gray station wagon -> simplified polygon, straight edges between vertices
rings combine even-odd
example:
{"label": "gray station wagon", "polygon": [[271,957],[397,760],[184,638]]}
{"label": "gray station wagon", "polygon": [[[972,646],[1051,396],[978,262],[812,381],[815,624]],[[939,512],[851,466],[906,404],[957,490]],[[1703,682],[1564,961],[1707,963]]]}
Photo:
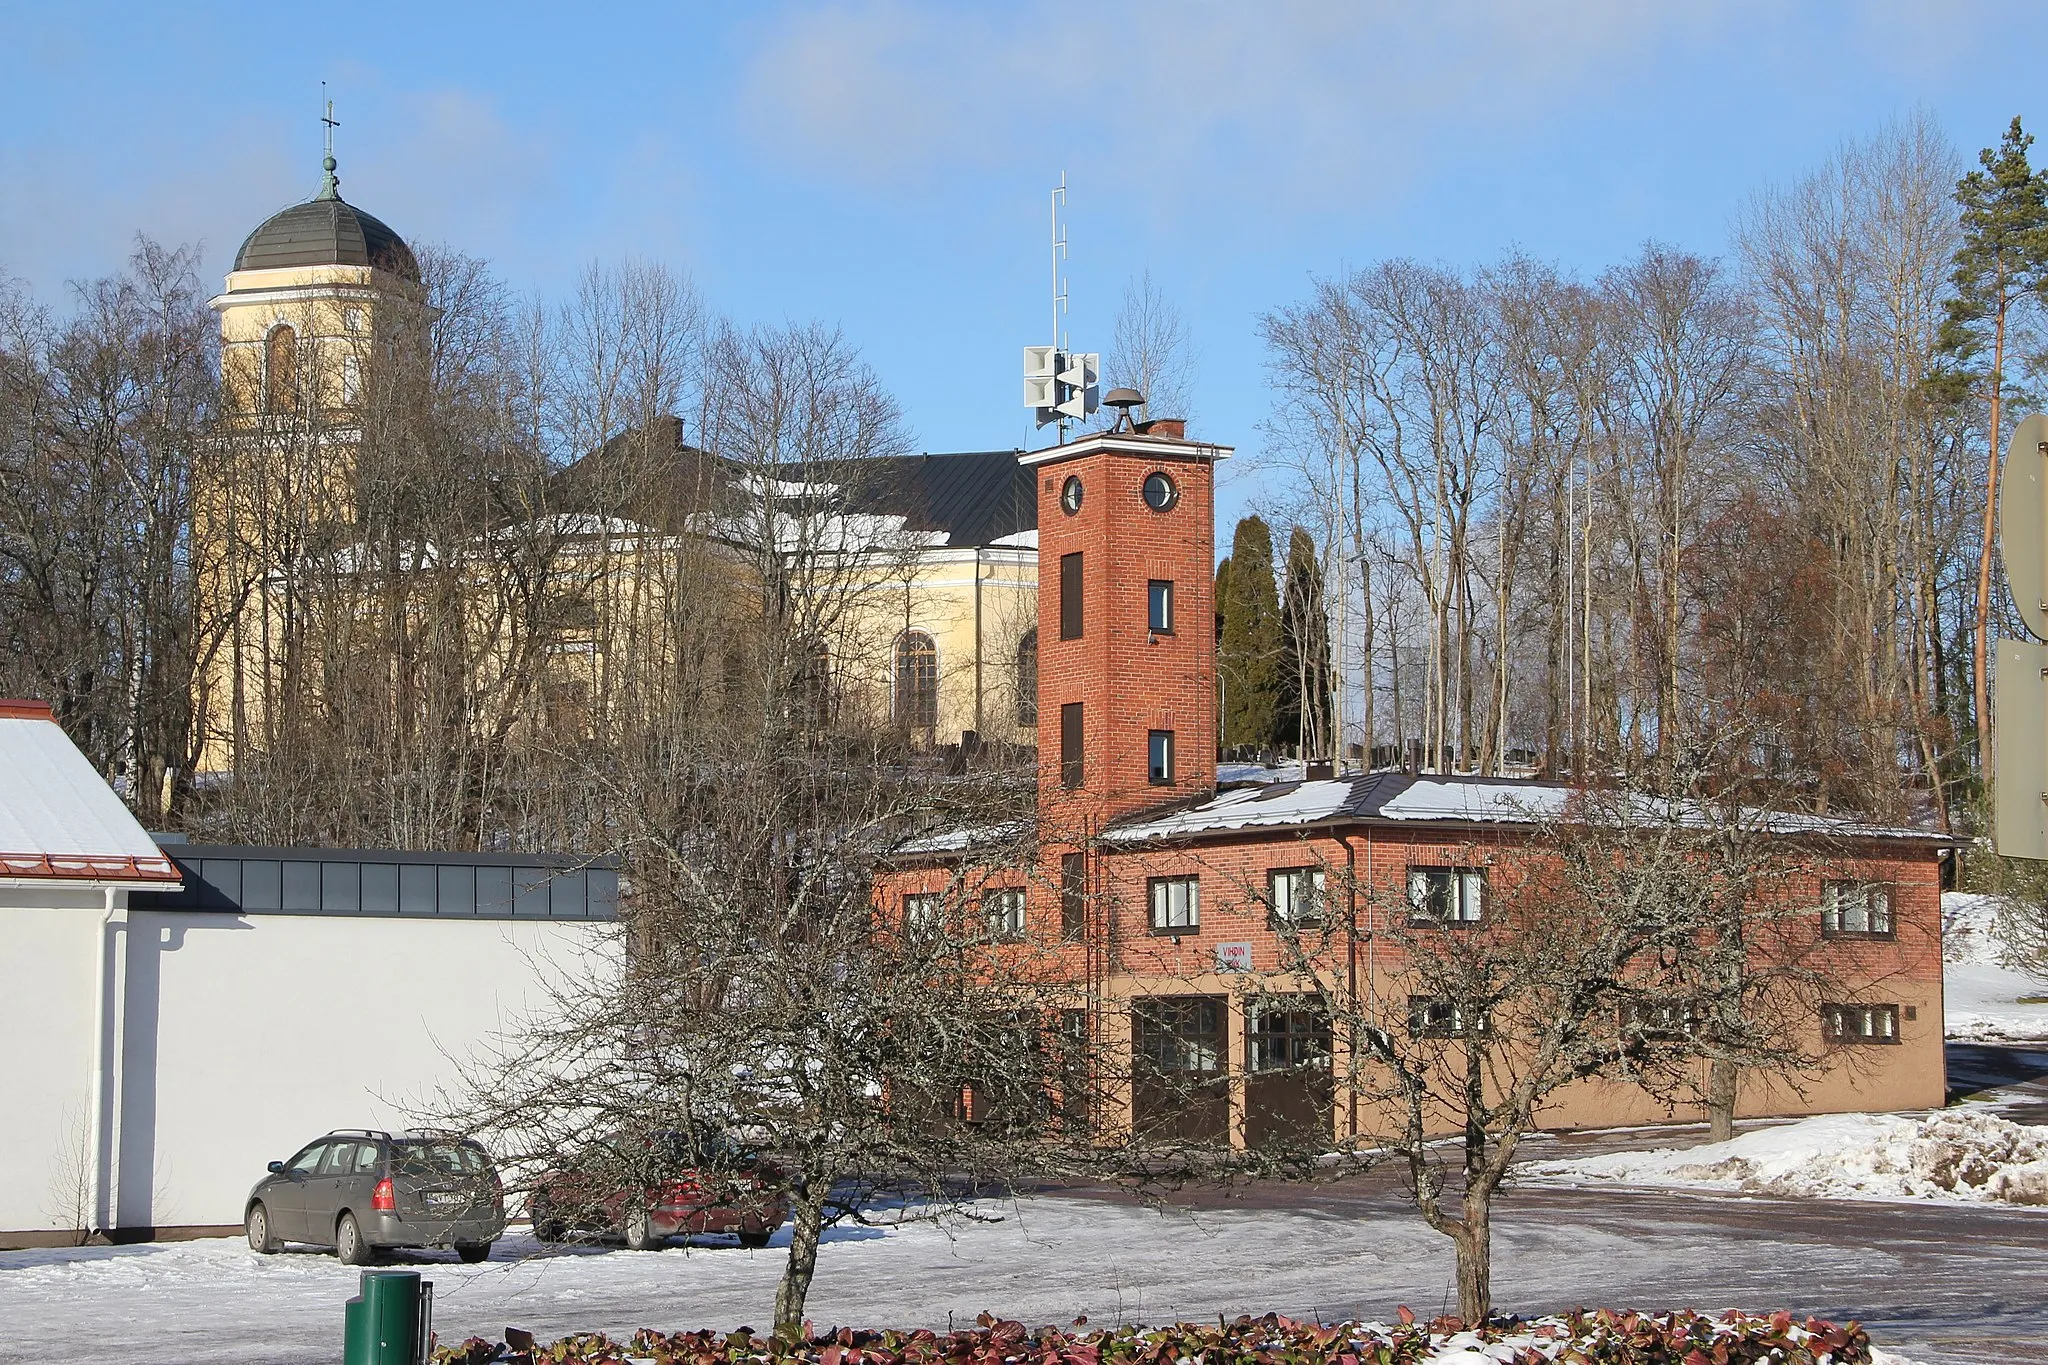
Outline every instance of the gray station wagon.
{"label": "gray station wagon", "polygon": [[289,1160],[269,1162],[269,1173],[251,1190],[244,1213],[249,1246],[262,1253],[276,1252],[287,1242],[334,1248],[343,1263],[361,1264],[385,1247],[450,1247],[466,1262],[483,1261],[506,1225],[502,1183],[486,1151],[472,1140],[442,1135],[398,1135],[372,1130],[336,1130],[310,1143]]}

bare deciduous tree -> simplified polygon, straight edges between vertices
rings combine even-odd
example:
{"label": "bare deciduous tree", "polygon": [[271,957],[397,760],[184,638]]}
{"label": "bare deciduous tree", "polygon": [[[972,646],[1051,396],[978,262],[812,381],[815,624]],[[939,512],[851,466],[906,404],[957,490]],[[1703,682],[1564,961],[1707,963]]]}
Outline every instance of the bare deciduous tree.
{"label": "bare deciduous tree", "polygon": [[1113,325],[1112,348],[1104,363],[1106,385],[1135,388],[1146,400],[1139,416],[1192,418],[1194,352],[1185,318],[1147,271],[1126,283]]}

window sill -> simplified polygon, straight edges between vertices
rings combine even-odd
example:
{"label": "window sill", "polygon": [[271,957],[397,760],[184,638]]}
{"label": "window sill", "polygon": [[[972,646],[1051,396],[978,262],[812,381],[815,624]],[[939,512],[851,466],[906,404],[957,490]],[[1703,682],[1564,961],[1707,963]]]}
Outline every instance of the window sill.
{"label": "window sill", "polygon": [[1427,916],[1419,917],[1411,916],[1406,922],[1408,928],[1425,929],[1466,930],[1480,927],[1484,920],[1452,919],[1441,919]]}
{"label": "window sill", "polygon": [[1824,941],[1865,941],[1886,942],[1895,941],[1897,936],[1895,930],[1879,932],[1873,931],[1823,930],[1821,936]]}
{"label": "window sill", "polygon": [[1897,1037],[1885,1038],[1831,1037],[1826,1040],[1832,1046],[1874,1046],[1883,1047],[1898,1046],[1903,1040]]}
{"label": "window sill", "polygon": [[1172,927],[1151,926],[1149,930],[1150,935],[1156,937],[1169,937],[1176,938],[1198,936],[1201,931],[1199,924],[1186,926]]}

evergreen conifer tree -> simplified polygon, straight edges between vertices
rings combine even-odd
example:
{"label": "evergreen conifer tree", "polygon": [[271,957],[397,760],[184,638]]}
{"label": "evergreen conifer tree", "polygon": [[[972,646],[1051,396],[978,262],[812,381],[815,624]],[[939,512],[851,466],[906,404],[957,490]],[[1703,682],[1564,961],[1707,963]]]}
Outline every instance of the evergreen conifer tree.
{"label": "evergreen conifer tree", "polygon": [[1277,718],[1280,685],[1281,623],[1270,530],[1262,518],[1251,516],[1241,519],[1235,531],[1228,573],[1221,578],[1219,600],[1222,620],[1217,662],[1223,685],[1223,746],[1269,746],[1278,738]]}
{"label": "evergreen conifer tree", "polygon": [[1282,637],[1277,725],[1281,742],[1298,744],[1303,758],[1335,758],[1335,742],[1331,732],[1331,659],[1328,620],[1321,562],[1312,536],[1299,526],[1291,532],[1281,609]]}
{"label": "evergreen conifer tree", "polygon": [[1973,394],[1988,402],[1988,457],[1976,593],[1973,650],[1973,722],[1979,739],[1980,769],[1988,785],[1991,753],[1983,744],[1988,722],[1987,657],[1991,599],[1990,575],[1995,534],[2004,418],[2002,408],[2014,313],[2031,302],[2038,307],[2048,286],[2048,172],[2034,172],[2027,157],[2033,140],[2016,115],[1998,147],[1980,151],[1980,169],[1966,174],[1956,186],[1962,241],[1957,251],[1953,279],[1956,291],[1940,334],[1941,349],[1952,359],[1945,386],[1954,401]]}

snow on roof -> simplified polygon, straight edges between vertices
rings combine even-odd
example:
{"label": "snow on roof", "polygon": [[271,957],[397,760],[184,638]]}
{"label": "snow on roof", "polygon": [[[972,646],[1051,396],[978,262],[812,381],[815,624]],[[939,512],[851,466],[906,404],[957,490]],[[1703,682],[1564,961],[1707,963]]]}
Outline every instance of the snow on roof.
{"label": "snow on roof", "polygon": [[[1577,789],[1564,784],[1519,780],[1381,773],[1312,781],[1285,781],[1226,791],[1192,805],[1136,818],[1105,832],[1105,839],[1136,843],[1247,829],[1299,826],[1345,821],[1377,823],[1538,824],[1566,817]],[[1853,820],[1778,812],[1747,811],[1757,828],[1783,834],[1808,833],[1848,837],[1945,841],[1949,836],[1919,828],[1868,824]],[[1648,816],[1655,797],[1636,796]],[[1705,813],[1688,810],[1686,818],[1706,822]]]}
{"label": "snow on roof", "polygon": [[1026,548],[1035,550],[1039,548],[1039,534],[1037,527],[994,537],[988,544],[992,547]]}
{"label": "snow on roof", "polygon": [[1014,842],[1027,836],[1031,830],[1028,822],[1014,821],[993,824],[966,826],[937,830],[905,839],[891,851],[894,856],[913,857],[965,852],[975,848],[985,848]]}
{"label": "snow on roof", "polygon": [[1465,779],[1418,778],[1414,783],[1381,804],[1378,812],[1383,818],[1399,820],[1449,819],[1473,822],[1533,822],[1560,817],[1574,789],[1568,787],[1522,782],[1495,782]]}
{"label": "snow on roof", "polygon": [[102,885],[179,885],[179,872],[55,721],[47,703],[0,700],[0,880],[70,881]]}
{"label": "snow on roof", "polygon": [[1252,761],[1222,761],[1217,764],[1217,780],[1220,785],[1298,781],[1306,777],[1305,766],[1300,760],[1283,760],[1273,765]]}
{"label": "snow on roof", "polygon": [[1206,801],[1110,828],[1102,837],[1119,842],[1142,842],[1243,829],[1309,825],[1333,820],[1352,812],[1355,789],[1370,786],[1374,779],[1346,778],[1296,782],[1278,782],[1222,792]]}
{"label": "snow on roof", "polygon": [[[945,547],[949,540],[946,532],[908,529],[907,519],[901,515],[824,512],[797,516],[776,512],[769,521],[777,550],[787,553],[811,552],[857,556],[881,556],[918,549]],[[755,545],[763,533],[754,518],[725,516],[706,513],[689,518],[690,530],[738,545]]]}
{"label": "snow on roof", "polygon": [[583,512],[556,512],[522,524],[500,528],[492,534],[498,540],[513,540],[530,533],[583,537],[647,535],[651,529],[641,523],[614,516],[604,516]]}

